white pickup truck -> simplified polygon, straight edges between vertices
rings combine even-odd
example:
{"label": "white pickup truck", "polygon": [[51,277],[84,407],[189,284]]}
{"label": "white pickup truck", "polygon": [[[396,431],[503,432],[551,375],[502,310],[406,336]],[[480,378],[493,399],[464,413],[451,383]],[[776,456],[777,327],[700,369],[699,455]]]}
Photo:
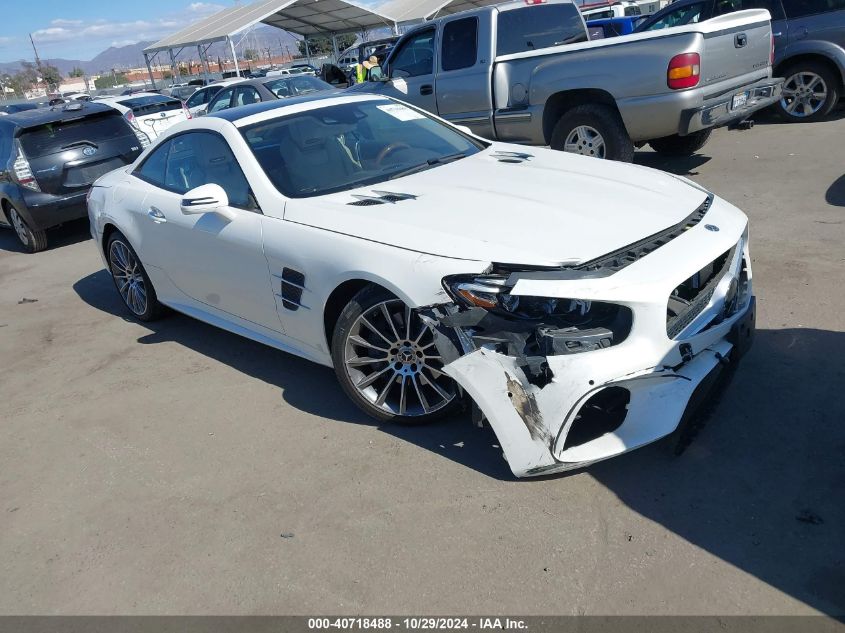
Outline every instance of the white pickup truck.
{"label": "white pickup truck", "polygon": [[385,94],[403,100],[470,129],[481,137],[532,145],[548,145],[552,148],[629,162],[636,147],[648,143],[658,152],[688,156],[704,146],[713,128],[738,122],[781,98],[782,79],[772,78],[773,41],[769,13],[765,10],[740,11],[695,24],[610,39],[590,41],[581,12],[568,0],[520,0],[446,16],[414,28],[400,39],[385,62],[385,78],[356,85],[350,90]]}

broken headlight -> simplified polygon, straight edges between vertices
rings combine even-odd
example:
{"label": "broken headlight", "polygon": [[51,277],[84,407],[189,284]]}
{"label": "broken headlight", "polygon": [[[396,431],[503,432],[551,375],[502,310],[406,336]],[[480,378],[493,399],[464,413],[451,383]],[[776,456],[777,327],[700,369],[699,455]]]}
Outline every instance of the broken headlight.
{"label": "broken headlight", "polygon": [[529,320],[540,321],[556,317],[562,318],[574,325],[586,323],[592,319],[593,302],[584,300],[533,296],[510,295],[511,287],[507,285],[507,277],[496,275],[455,275],[443,278],[443,287],[452,298],[461,306],[466,308],[479,307],[506,317]]}

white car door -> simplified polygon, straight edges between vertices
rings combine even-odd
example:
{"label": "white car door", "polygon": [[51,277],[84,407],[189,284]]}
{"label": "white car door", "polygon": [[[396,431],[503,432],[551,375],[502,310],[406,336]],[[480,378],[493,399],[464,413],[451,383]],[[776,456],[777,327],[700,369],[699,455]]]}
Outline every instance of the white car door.
{"label": "white car door", "polygon": [[[261,212],[257,209],[247,181],[225,139],[217,133],[209,131],[191,131],[175,136],[161,145],[144,162],[135,173],[147,189],[143,210],[136,222],[142,227],[144,256],[154,265],[159,266],[181,292],[198,302],[276,331],[281,331],[267,263],[262,246]],[[184,215],[180,207],[183,195],[192,189],[207,183],[219,184],[230,199],[225,215],[213,212],[197,215]]]}

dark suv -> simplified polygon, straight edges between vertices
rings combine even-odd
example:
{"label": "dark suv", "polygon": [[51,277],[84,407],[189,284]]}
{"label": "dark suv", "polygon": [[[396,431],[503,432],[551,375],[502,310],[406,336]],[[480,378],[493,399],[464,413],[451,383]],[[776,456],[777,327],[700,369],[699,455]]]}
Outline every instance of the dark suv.
{"label": "dark suv", "polygon": [[46,229],[67,221],[87,216],[86,195],[92,183],[101,175],[132,162],[150,142],[145,134],[132,127],[119,112],[104,104],[73,102],[65,105],[21,112],[0,117],[0,207],[6,220],[11,224],[24,247],[31,253],[47,248]]}
{"label": "dark suv", "polygon": [[774,76],[784,76],[783,97],[776,107],[783,118],[790,122],[820,120],[828,115],[842,96],[845,83],[845,0],[678,0],[643,21],[636,27],[636,32],[665,28],[698,22],[743,9],[765,8],[772,14],[772,30],[775,40]]}

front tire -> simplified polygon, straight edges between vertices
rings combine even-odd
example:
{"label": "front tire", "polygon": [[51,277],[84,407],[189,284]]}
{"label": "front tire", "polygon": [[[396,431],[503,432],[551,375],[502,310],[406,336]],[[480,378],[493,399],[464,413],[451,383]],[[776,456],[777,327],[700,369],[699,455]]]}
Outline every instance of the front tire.
{"label": "front tire", "polygon": [[839,78],[824,64],[810,61],[787,66],[782,73],[785,78],[783,86],[783,96],[776,107],[781,117],[788,122],[812,122],[824,119],[833,109],[839,100],[840,88]]}
{"label": "front tire", "polygon": [[674,135],[649,141],[649,144],[655,152],[664,155],[677,157],[692,156],[707,143],[712,133],[712,129],[708,128],[685,136]]}
{"label": "front tire", "polygon": [[137,319],[146,322],[155,320],[161,317],[164,311],[163,305],[159,303],[155,290],[137,254],[124,235],[116,231],[109,236],[106,246],[106,253],[113,281],[124,304]]}
{"label": "front tire", "polygon": [[33,230],[18,212],[14,206],[9,205],[7,215],[9,222],[14,230],[17,237],[27,252],[34,253],[42,251],[46,249],[48,245],[46,231],[42,230]]}
{"label": "front tire", "polygon": [[392,294],[377,286],[371,285],[358,292],[343,309],[334,330],[331,347],[334,368],[341,386],[349,398],[363,411],[377,420],[411,425],[429,422],[449,415],[459,406],[456,384],[442,372],[443,363],[434,345],[433,334],[413,310]]}
{"label": "front tire", "polygon": [[569,110],[560,118],[553,131],[550,144],[552,149],[623,162],[633,162],[634,146],[618,113],[610,106],[598,104],[582,104]]}

